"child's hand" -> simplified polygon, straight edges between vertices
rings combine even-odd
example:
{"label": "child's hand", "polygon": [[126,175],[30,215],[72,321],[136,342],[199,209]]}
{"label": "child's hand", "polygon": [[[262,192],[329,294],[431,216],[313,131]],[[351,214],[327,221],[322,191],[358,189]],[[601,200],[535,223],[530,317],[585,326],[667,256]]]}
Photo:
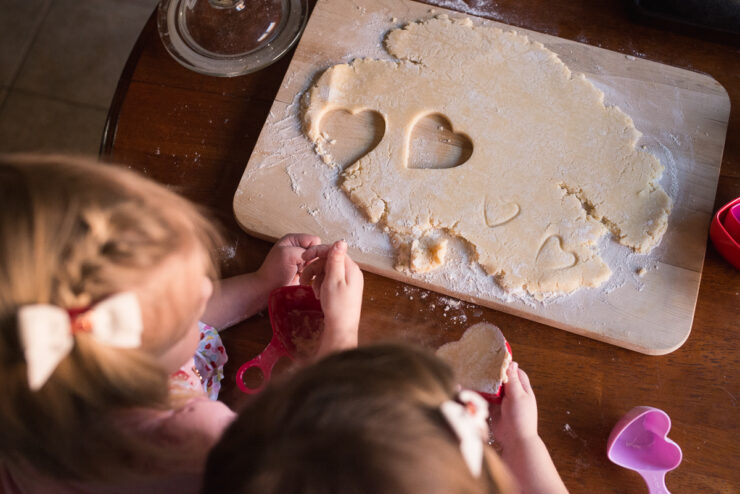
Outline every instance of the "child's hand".
{"label": "child's hand", "polygon": [[308,249],[321,243],[320,238],[314,235],[302,234],[288,234],[280,239],[269,252],[256,274],[257,278],[263,285],[264,291],[269,294],[273,289],[283,286],[297,284],[299,275],[307,263],[303,257],[304,252]]}
{"label": "child's hand", "polygon": [[221,330],[232,326],[250,317],[267,306],[270,293],[276,288],[297,283],[299,274],[307,264],[301,255],[308,249],[320,244],[320,239],[316,236],[304,234],[289,234],[280,239],[269,252],[259,269],[255,272],[243,274],[218,281],[218,286],[210,300],[200,320]]}
{"label": "child's hand", "polygon": [[537,430],[537,411],[536,400],[527,375],[523,370],[519,369],[517,362],[512,362],[507,370],[508,382],[504,384],[504,395],[500,407],[492,408],[492,429],[494,440],[500,443],[502,447],[515,446],[538,437]]}
{"label": "child's hand", "polygon": [[501,455],[504,462],[514,475],[522,492],[548,494],[567,494],[567,489],[563,483],[544,443],[537,433],[537,410],[535,397],[526,373],[518,367],[517,362],[512,362],[507,371],[508,381],[505,385],[503,400],[501,406],[491,408],[493,438],[502,448]]}
{"label": "child's hand", "polygon": [[355,262],[346,254],[347,244],[341,240],[331,245],[322,245],[309,248],[304,254],[304,261],[314,260],[305,269],[301,275],[301,284],[311,284],[316,295],[319,299],[324,313],[324,330],[317,357],[321,357],[334,351],[357,347],[358,330],[362,299],[363,284],[364,282],[362,272]]}

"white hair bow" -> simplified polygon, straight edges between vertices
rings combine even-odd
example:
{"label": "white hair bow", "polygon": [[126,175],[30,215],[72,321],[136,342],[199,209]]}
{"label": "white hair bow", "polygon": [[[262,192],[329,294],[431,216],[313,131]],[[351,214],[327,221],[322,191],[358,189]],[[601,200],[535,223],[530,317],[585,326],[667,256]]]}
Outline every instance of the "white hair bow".
{"label": "white hair bow", "polygon": [[450,400],[443,402],[440,406],[440,411],[448,422],[460,441],[460,450],[465,461],[474,477],[479,477],[482,468],[484,449],[484,442],[488,437],[489,431],[487,421],[489,413],[487,401],[476,392],[468,390],[458,392],[457,401]]}
{"label": "white hair bow", "polygon": [[74,332],[89,332],[97,341],[114,347],[133,348],[140,346],[143,327],[140,307],[136,295],[132,292],[124,292],[110,297],[97,304],[89,310],[73,318],[67,310],[53,305],[41,304],[27,305],[20,308],[17,315],[20,337],[28,370],[29,387],[35,391],[42,387],[65,356],[69,354],[74,344]]}

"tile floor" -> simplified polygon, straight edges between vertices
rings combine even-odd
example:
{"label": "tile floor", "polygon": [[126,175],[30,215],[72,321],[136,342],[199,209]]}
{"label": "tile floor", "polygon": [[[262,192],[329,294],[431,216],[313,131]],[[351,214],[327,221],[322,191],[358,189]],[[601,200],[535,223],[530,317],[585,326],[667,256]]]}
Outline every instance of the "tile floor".
{"label": "tile floor", "polygon": [[143,26],[156,6],[158,0],[0,0],[0,152],[19,151],[69,152],[97,155],[109,105],[127,58]]}

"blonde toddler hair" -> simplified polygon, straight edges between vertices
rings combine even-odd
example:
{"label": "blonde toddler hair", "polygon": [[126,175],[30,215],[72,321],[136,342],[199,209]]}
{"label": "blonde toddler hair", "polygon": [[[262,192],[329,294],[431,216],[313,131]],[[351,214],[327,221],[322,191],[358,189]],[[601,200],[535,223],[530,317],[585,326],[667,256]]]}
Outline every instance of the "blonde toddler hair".
{"label": "blonde toddler hair", "polygon": [[[190,202],[151,181],[123,168],[79,158],[30,155],[0,155],[0,364],[6,393],[0,401],[0,461],[29,465],[56,478],[80,480],[105,480],[130,474],[144,464],[167,453],[116,426],[116,412],[143,407],[167,408],[168,404],[168,377],[156,359],[187,332],[185,308],[166,296],[153,300],[141,300],[144,328],[140,349],[119,349],[100,344],[86,334],[74,334],[75,346],[39,391],[30,391],[16,319],[19,308],[28,304],[50,304],[69,309],[89,306],[111,295],[145,283],[153,271],[174,257],[212,252],[219,235]],[[215,275],[212,259],[208,258],[206,270]],[[165,314],[170,324],[157,324]]]}

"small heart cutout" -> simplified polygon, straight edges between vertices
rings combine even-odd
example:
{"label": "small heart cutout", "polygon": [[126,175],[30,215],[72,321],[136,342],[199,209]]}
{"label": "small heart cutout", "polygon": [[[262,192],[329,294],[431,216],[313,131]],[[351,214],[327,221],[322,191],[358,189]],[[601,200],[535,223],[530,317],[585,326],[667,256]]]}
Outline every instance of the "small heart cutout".
{"label": "small heart cutout", "polygon": [[577,257],[574,253],[562,250],[562,238],[557,235],[551,235],[545,239],[540,248],[536,257],[535,262],[544,269],[557,270],[565,269],[575,265],[577,261]]}
{"label": "small heart cutout", "polygon": [[434,113],[427,115],[416,122],[409,137],[409,154],[406,168],[419,169],[445,169],[457,167],[465,163],[473,153],[473,142],[464,134],[454,132],[451,122],[443,115]]}
{"label": "small heart cutout", "polygon": [[500,226],[507,223],[517,217],[520,211],[520,206],[514,202],[505,202],[494,200],[486,200],[484,207],[484,211],[485,221],[488,227],[493,227]]}
{"label": "small heart cutout", "polygon": [[365,110],[354,113],[344,109],[329,111],[322,118],[320,124],[320,134],[324,141],[323,148],[330,162],[337,164],[342,169],[357,161],[375,148],[381,141],[385,133],[385,120],[381,114],[372,110]]}

